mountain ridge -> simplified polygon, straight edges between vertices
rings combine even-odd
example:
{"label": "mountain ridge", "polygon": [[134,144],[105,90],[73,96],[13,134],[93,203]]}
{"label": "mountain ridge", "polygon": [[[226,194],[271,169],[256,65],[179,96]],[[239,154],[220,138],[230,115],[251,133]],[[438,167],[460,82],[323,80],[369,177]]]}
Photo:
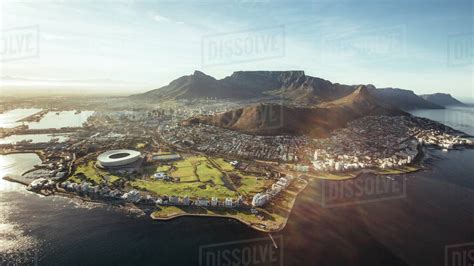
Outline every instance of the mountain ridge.
{"label": "mountain ridge", "polygon": [[274,104],[261,103],[256,105],[241,108],[213,115],[197,116],[184,121],[182,125],[201,124],[205,124],[250,134],[261,135],[281,135],[285,134],[296,135],[309,135],[313,137],[326,137],[332,130],[343,127],[349,122],[358,118],[368,115],[410,115],[392,106],[383,106],[378,103],[376,99],[365,86],[359,86],[354,92],[342,98],[329,102],[323,103],[314,107],[296,107]]}
{"label": "mountain ridge", "polygon": [[451,105],[460,106],[465,106],[465,104],[451,96],[451,94],[447,93],[436,93],[432,94],[426,94],[420,95],[420,97],[430,102],[443,106],[453,106]]}
{"label": "mountain ridge", "polygon": [[[351,94],[360,85],[348,85],[336,83],[320,78],[306,75],[303,70],[277,71],[237,71],[221,79],[217,79],[197,70],[191,75],[183,76],[174,80],[167,85],[144,93],[129,96],[132,100],[145,101],[149,102],[185,99],[189,100],[215,98],[220,99],[231,99],[240,100],[257,99],[267,97],[274,97],[290,103],[313,105],[331,101]],[[443,109],[444,106],[428,101],[417,95],[413,91],[394,88],[377,88],[369,83],[367,87],[378,100],[398,107],[405,110],[416,109]]]}

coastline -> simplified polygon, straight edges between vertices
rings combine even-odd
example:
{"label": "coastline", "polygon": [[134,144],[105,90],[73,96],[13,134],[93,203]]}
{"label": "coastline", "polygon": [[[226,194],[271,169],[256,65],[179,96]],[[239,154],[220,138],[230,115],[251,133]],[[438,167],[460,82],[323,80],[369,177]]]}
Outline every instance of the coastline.
{"label": "coastline", "polygon": [[[0,155],[4,155],[19,154],[24,154],[33,153],[37,155],[41,160],[43,162],[45,158],[45,155],[43,151],[41,150],[12,150],[14,151],[0,152]],[[30,169],[31,170],[35,168]]]}
{"label": "coastline", "polygon": [[[36,191],[32,191],[43,196],[59,196],[79,200],[84,203],[91,203],[103,205],[115,205],[118,209],[127,210],[131,215],[132,211],[144,213],[150,212],[149,217],[154,220],[167,221],[183,217],[208,217],[233,219],[258,231],[267,233],[278,232],[285,228],[297,199],[298,195],[304,190],[313,178],[332,180],[344,180],[356,178],[361,174],[366,173],[372,173],[377,175],[404,174],[411,173],[426,169],[423,165],[423,160],[426,156],[425,147],[420,147],[420,153],[417,155],[415,163],[391,169],[362,169],[355,171],[342,173],[342,178],[334,179],[332,173],[317,173],[317,175],[306,173],[299,176],[287,189],[283,195],[277,197],[269,203],[263,208],[255,208],[259,210],[258,221],[255,214],[250,212],[250,208],[243,209],[223,208],[208,208],[196,206],[170,205],[161,205],[150,208],[153,205],[139,204],[134,204],[122,201],[117,201],[106,199],[95,199],[72,193],[56,188],[54,192]],[[6,175],[3,179],[10,182],[15,182],[27,186],[30,184],[26,181],[12,176]],[[34,153],[38,155],[43,162],[45,154],[41,151],[13,151],[1,154],[30,153]],[[472,148],[474,146],[465,146],[454,150],[460,150]],[[278,213],[276,206],[280,209],[285,209],[285,213]],[[21,174],[38,169],[35,167]]]}
{"label": "coastline", "polygon": [[[182,217],[203,217],[224,218],[233,219],[254,229],[261,232],[269,233],[281,231],[286,225],[295,203],[298,195],[306,188],[309,183],[305,179],[299,178],[293,182],[301,182],[302,184],[298,186],[293,184],[287,189],[297,189],[290,196],[288,210],[282,220],[278,222],[266,223],[265,222],[257,223],[253,222],[249,219],[243,219],[250,213],[247,211],[234,209],[220,208],[214,209],[195,206],[186,206],[188,211],[206,211],[205,214],[187,212],[175,213],[162,217],[158,217],[157,214],[161,210],[170,208],[174,208],[178,209],[183,206],[164,205],[157,207],[161,209],[151,211],[149,217],[154,220],[168,221],[174,219]],[[113,200],[97,200],[58,190],[52,193],[46,193],[42,191],[31,191],[34,193],[44,196],[58,196],[78,200],[85,203],[90,203],[99,204],[104,206],[112,204],[119,209],[126,210],[129,214],[134,210],[136,213],[139,209],[144,215],[146,212],[145,208],[152,205],[136,205],[131,203],[119,202],[115,205]],[[2,178],[7,181],[21,184],[25,186],[29,186],[29,183],[10,176],[6,176]],[[216,214],[220,211],[227,211],[234,214]],[[281,199],[275,199],[277,200],[288,200],[288,195]],[[265,208],[260,210],[270,213]]]}
{"label": "coastline", "polygon": [[[428,145],[426,146],[420,146],[419,151],[412,163],[397,167],[389,168],[385,169],[377,168],[373,168],[359,169],[354,171],[336,172],[332,173],[328,172],[318,172],[310,174],[306,174],[310,177],[325,180],[346,180],[356,178],[361,174],[366,173],[370,173],[378,175],[393,175],[408,174],[413,173],[427,169],[423,164],[423,162],[426,158],[426,150],[431,147],[438,150],[442,150],[442,148],[436,145]],[[465,149],[474,149],[474,145],[463,145],[461,146],[456,146],[450,151],[461,151]]]}
{"label": "coastline", "polygon": [[24,181],[22,181],[18,179],[16,179],[10,176],[7,175],[2,178],[2,179],[7,181],[17,183],[22,185],[27,186],[30,184]]}
{"label": "coastline", "polygon": [[[130,204],[121,202],[122,203],[115,202],[112,200],[99,200],[81,196],[76,194],[60,191],[56,191],[52,193],[45,193],[42,191],[32,191],[26,190],[32,193],[37,194],[44,197],[55,196],[66,198],[83,203],[90,203],[99,205],[104,206],[112,206],[117,208],[117,210],[125,210],[129,212],[127,213],[132,213],[131,210],[139,210],[143,212],[143,210],[134,205],[130,207]],[[28,183],[7,175],[1,179],[11,182],[17,183],[26,186],[30,185]]]}
{"label": "coastline", "polygon": [[[264,223],[266,222],[257,223],[253,222],[249,219],[245,220],[242,216],[238,216],[238,214],[247,213],[241,210],[230,210],[223,208],[216,209],[199,207],[194,206],[190,207],[186,206],[160,206],[160,208],[171,208],[180,210],[183,212],[173,213],[159,218],[159,211],[155,211],[150,214],[150,217],[154,220],[168,221],[182,217],[205,217],[226,218],[238,221],[258,231],[266,233],[271,233],[278,232],[284,229],[288,221],[298,196],[303,192],[309,183],[309,182],[299,177],[295,182],[301,182],[301,186],[296,186],[296,190],[289,201],[288,210],[281,221],[273,223]],[[215,210],[222,212],[230,211],[237,213],[233,215],[217,214]],[[205,211],[206,214],[185,212],[183,209],[194,211]],[[267,206],[266,212],[271,213],[267,209],[272,209],[272,206]],[[284,199],[278,199],[275,201],[288,199],[285,196]],[[272,205],[278,205],[274,201]]]}

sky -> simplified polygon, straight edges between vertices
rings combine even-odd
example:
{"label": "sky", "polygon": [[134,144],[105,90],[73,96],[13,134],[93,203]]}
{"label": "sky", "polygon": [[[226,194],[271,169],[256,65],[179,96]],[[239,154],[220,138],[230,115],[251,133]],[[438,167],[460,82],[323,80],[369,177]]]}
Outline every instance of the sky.
{"label": "sky", "polygon": [[393,87],[413,90],[418,94],[444,92],[462,98],[474,98],[473,61],[473,1],[439,1],[431,0],[409,1],[369,0],[269,1],[265,0],[195,1],[136,1],[132,0],[100,1],[1,1],[1,87],[35,85],[41,90],[69,87],[73,90],[83,90],[82,86],[89,86],[91,90],[112,91],[125,90],[131,93],[160,87],[183,75],[191,75],[196,69],[219,79],[241,70],[304,70],[306,74],[345,84],[372,84],[378,87]]}

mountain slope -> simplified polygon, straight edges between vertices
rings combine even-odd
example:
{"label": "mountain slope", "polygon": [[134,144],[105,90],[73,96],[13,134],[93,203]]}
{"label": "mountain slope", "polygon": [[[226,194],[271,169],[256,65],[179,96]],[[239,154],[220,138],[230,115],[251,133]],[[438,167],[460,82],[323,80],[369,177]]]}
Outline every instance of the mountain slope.
{"label": "mountain slope", "polygon": [[[218,80],[199,71],[195,71],[193,75],[183,76],[173,81],[166,86],[145,93],[129,96],[134,100],[151,102],[167,100],[186,99],[190,100],[212,98],[222,99],[253,100],[265,97],[272,97],[292,103],[312,105],[330,101],[349,95],[356,89],[357,85],[346,85],[335,83],[319,78],[305,75],[304,71],[238,71],[225,78]],[[443,109],[444,107],[424,99],[409,90],[387,88],[383,89],[378,89],[368,84],[370,92],[381,102],[394,105],[404,110],[417,109]]]}
{"label": "mountain slope", "polygon": [[131,98],[137,100],[156,101],[178,99],[194,99],[214,97],[218,99],[253,99],[266,96],[272,96],[292,101],[310,103],[328,100],[332,100],[351,93],[355,88],[354,86],[334,84],[329,81],[305,75],[304,71],[238,71],[223,79],[217,80],[199,71],[195,71],[193,75],[184,76],[172,81],[169,85],[141,94],[132,95]]}
{"label": "mountain slope", "polygon": [[238,131],[250,134],[263,135],[279,135],[283,134],[300,135],[304,134],[316,137],[323,137],[328,135],[331,130],[345,126],[346,123],[363,116],[370,115],[407,115],[406,113],[395,108],[378,104],[376,99],[369,92],[365,86],[359,86],[352,94],[330,102],[324,103],[312,108],[302,107],[291,107],[282,105],[270,104],[261,104],[249,107],[242,108],[210,116],[199,116],[184,121],[184,125],[199,123],[211,125]]}
{"label": "mountain slope", "polygon": [[199,71],[195,71],[193,75],[183,76],[173,81],[168,85],[142,94],[132,95],[131,98],[138,100],[154,101],[176,99],[189,99],[217,97],[218,98],[240,98],[250,96],[236,91],[234,91],[225,84],[214,78]]}
{"label": "mountain slope", "polygon": [[414,91],[395,88],[385,88],[377,89],[373,88],[371,91],[374,96],[379,100],[392,105],[396,106],[401,109],[405,110],[420,109],[444,109],[444,107],[439,105],[432,102],[427,101],[414,93]]}
{"label": "mountain slope", "polygon": [[449,94],[441,93],[436,93],[434,94],[429,94],[421,95],[422,98],[430,102],[443,106],[448,106],[453,105],[464,106],[465,104],[456,99]]}

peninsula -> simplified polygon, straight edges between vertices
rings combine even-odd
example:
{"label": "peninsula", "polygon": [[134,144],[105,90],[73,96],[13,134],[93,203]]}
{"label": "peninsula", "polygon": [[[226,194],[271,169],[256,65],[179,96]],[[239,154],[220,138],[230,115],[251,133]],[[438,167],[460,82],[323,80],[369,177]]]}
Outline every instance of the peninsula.
{"label": "peninsula", "polygon": [[[84,200],[138,209],[158,220],[167,220],[184,216],[205,216],[235,219],[259,231],[274,232],[284,228],[299,194],[315,179],[338,181],[355,178],[362,173],[393,175],[420,170],[424,147],[430,146],[447,151],[472,146],[469,136],[437,122],[411,115],[389,101],[385,88],[380,92],[371,85],[342,85],[305,75],[303,71],[237,72],[228,78],[217,80],[200,72],[177,79],[164,88],[131,97],[108,99],[65,99],[55,104],[47,99],[36,99],[34,107],[48,106],[30,117],[23,119],[24,125],[1,131],[5,135],[48,133],[68,133],[66,141],[54,139],[48,142],[19,141],[0,145],[0,153],[36,152],[43,162],[21,176],[9,176],[9,180],[22,182],[30,190],[46,195],[64,195],[77,197]],[[61,111],[61,104],[81,111],[91,107],[91,101],[99,106],[81,127],[71,127],[35,130],[28,128],[28,123],[43,119],[49,108]],[[426,100],[413,94],[417,103],[427,105]],[[247,98],[259,96],[257,101]]]}

